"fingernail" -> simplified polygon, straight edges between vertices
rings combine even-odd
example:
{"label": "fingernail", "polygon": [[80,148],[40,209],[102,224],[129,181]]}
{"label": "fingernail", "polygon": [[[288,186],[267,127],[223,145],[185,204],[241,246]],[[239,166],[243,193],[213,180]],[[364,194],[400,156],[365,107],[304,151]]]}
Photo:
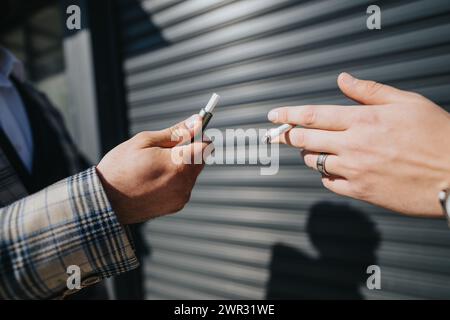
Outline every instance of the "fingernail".
{"label": "fingernail", "polygon": [[273,110],[269,112],[268,115],[268,120],[271,121],[276,121],[278,118],[278,112]]}
{"label": "fingernail", "polygon": [[356,79],[354,77],[347,73],[342,73],[342,74],[341,78],[343,82],[347,85],[353,85]]}
{"label": "fingernail", "polygon": [[185,121],[185,124],[188,129],[190,129],[194,128],[196,124],[200,119],[199,114],[198,116],[197,114],[192,116]]}

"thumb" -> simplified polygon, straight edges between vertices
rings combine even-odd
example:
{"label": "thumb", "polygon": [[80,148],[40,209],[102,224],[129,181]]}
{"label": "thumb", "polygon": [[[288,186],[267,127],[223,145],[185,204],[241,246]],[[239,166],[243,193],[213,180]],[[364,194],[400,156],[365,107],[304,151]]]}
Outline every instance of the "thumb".
{"label": "thumb", "polygon": [[201,129],[202,125],[202,121],[201,117],[197,114],[190,116],[189,118],[170,127],[159,131],[154,132],[151,141],[149,142],[149,146],[153,146],[169,148],[173,147],[177,145],[182,144],[191,140],[194,135],[198,133]]}
{"label": "thumb", "polygon": [[344,94],[351,99],[363,104],[370,105],[385,104],[402,100],[404,100],[404,96],[406,92],[387,85],[382,84],[374,81],[362,80],[355,78],[347,73],[341,73],[338,78],[338,85]]}

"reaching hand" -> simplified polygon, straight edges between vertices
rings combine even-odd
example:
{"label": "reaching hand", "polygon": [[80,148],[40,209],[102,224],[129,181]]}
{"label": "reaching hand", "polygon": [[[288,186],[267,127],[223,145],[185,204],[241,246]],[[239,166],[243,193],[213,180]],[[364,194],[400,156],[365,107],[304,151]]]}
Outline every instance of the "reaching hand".
{"label": "reaching hand", "polygon": [[319,153],[329,154],[326,160],[326,171],[331,175],[322,177],[323,185],[335,193],[359,199],[406,214],[432,216],[442,216],[443,212],[438,200],[438,192],[450,186],[450,114],[423,96],[371,81],[358,80],[343,72],[338,79],[338,85],[346,96],[364,105],[348,106],[331,106],[321,105],[278,108],[269,112],[268,119],[275,123],[287,123],[300,126],[291,130],[280,137],[278,141],[303,149],[302,153],[306,164],[315,170]]}
{"label": "reaching hand", "polygon": [[128,224],[142,222],[163,215],[176,212],[182,209],[189,200],[191,192],[197,178],[204,166],[203,164],[191,164],[174,162],[173,153],[195,157],[197,153],[202,153],[208,143],[200,142],[181,146],[182,143],[187,142],[201,129],[201,119],[197,116],[192,116],[191,118],[170,128],[154,132],[142,132],[110,151],[97,166],[97,170],[108,197],[121,223]]}

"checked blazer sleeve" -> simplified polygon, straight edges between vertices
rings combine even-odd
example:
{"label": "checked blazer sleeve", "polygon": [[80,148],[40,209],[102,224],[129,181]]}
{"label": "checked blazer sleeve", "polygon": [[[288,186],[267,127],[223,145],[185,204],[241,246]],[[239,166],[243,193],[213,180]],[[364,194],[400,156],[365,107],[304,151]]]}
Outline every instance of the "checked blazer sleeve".
{"label": "checked blazer sleeve", "polygon": [[71,293],[67,288],[68,266],[75,265],[81,269],[81,287],[88,286],[108,277],[136,268],[138,264],[133,248],[126,233],[126,229],[120,225],[103,189],[94,167],[56,183],[33,195],[24,198],[0,209],[0,299],[28,299],[59,298]]}

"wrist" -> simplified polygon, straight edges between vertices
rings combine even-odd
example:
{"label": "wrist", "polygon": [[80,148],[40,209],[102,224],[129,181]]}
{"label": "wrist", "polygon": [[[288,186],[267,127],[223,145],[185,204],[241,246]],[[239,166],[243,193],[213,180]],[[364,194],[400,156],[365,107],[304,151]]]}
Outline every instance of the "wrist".
{"label": "wrist", "polygon": [[122,205],[125,202],[121,199],[125,197],[112,185],[105,176],[103,170],[96,165],[95,169],[107,197],[110,203],[111,207],[115,213],[118,220],[120,224],[125,225],[129,224],[126,219],[124,213],[124,209]]}

